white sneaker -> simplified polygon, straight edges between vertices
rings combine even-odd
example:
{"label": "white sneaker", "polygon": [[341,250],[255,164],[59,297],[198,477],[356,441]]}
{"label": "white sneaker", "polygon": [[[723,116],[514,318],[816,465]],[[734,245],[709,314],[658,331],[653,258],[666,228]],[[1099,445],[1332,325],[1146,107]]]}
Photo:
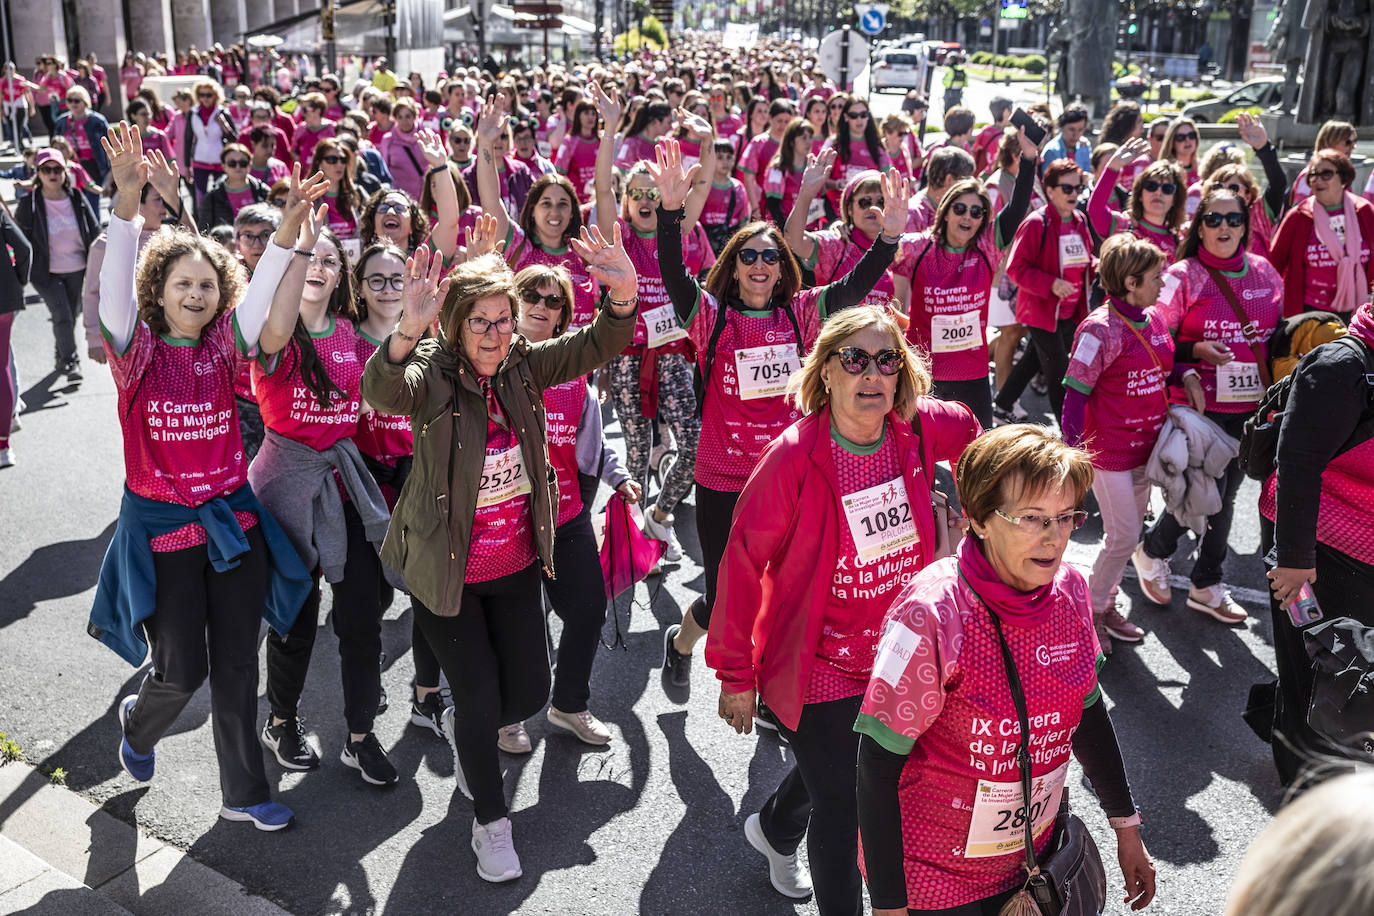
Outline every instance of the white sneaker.
{"label": "white sneaker", "polygon": [[532,745],[523,721],[499,728],[497,744],[500,750],[513,754],[526,754],[531,752]]}
{"label": "white sneaker", "polygon": [[452,751],[454,766],[454,773],[458,788],[465,797],[472,801],[473,797],[467,782],[459,757],[456,744],[455,708],[451,706],[444,709],[441,720],[441,726],[444,736],[448,742]]}
{"label": "white sneaker", "polygon": [[495,883],[505,882],[521,877],[522,867],[513,845],[513,829],[509,818],[503,817],[487,825],[481,825],[473,821],[471,846],[477,857],[477,873],[484,880]]}
{"label": "white sneaker", "polygon": [[575,713],[566,713],[550,706],[546,715],[550,724],[573,733],[578,739],[590,745],[602,746],[610,743],[612,736],[610,730],[596,717],[587,710]]}
{"label": "white sneaker", "polygon": [[645,511],[645,519],[642,531],[650,538],[665,542],[666,548],[663,559],[669,562],[677,562],[681,561],[683,554],[673,528],[674,518],[671,513],[664,522],[659,522],[655,517],[655,510],[651,508]]}
{"label": "white sneaker", "polygon": [[1143,595],[1153,603],[1167,607],[1171,604],[1172,594],[1169,582],[1170,572],[1170,565],[1167,559],[1154,558],[1145,553],[1143,543],[1139,543],[1133,553],[1131,558]]}
{"label": "white sneaker", "polygon": [[789,856],[779,853],[771,847],[762,830],[759,814],[754,813],[745,822],[745,836],[751,846],[766,857],[769,863],[770,883],[779,893],[793,899],[802,899],[812,895],[812,884],[809,870],[801,863],[799,854],[795,852]]}
{"label": "white sneaker", "polygon": [[1219,585],[1204,588],[1191,586],[1187,600],[1187,607],[1211,616],[1225,624],[1244,624],[1248,619],[1248,613],[1232,597],[1228,590]]}
{"label": "white sneaker", "polygon": [[12,448],[7,447],[0,450],[0,468],[6,468],[14,466],[16,462],[15,456]]}

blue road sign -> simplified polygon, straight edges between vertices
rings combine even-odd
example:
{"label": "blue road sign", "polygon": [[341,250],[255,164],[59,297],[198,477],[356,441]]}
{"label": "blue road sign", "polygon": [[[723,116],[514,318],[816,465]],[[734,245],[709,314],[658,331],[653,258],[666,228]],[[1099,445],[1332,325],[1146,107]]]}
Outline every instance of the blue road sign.
{"label": "blue road sign", "polygon": [[862,11],[859,18],[859,28],[861,32],[870,35],[876,35],[881,33],[885,27],[886,14],[884,10],[871,7]]}

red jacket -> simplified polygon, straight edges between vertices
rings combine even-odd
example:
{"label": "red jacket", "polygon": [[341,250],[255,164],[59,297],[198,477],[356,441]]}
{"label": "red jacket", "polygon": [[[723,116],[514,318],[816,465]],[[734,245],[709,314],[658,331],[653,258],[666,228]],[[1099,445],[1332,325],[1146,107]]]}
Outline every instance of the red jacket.
{"label": "red jacket", "polygon": [[[1018,287],[1015,312],[1018,322],[1026,326],[1052,331],[1056,330],[1059,299],[1052,292],[1053,283],[1060,278],[1059,251],[1047,224],[1047,218],[1058,218],[1055,210],[1047,204],[1033,213],[1018,227],[1007,266],[1007,275]],[[1094,277],[1096,262],[1086,216],[1076,209],[1073,214],[1073,227],[1082,237],[1089,257],[1073,318],[1080,323],[1088,313],[1088,292]]]}
{"label": "red jacket", "polygon": [[[1306,302],[1306,248],[1313,226],[1312,208],[1315,204],[1315,197],[1307,197],[1284,216],[1270,242],[1269,260],[1284,279],[1283,317],[1291,317],[1320,304]],[[1355,196],[1355,211],[1365,245],[1374,248],[1374,205],[1362,197]],[[1374,272],[1369,264],[1365,266],[1373,283]]]}
{"label": "red jacket", "polygon": [[[837,478],[830,451],[830,412],[828,407],[793,424],[766,448],[740,495],[719,574],[719,585],[705,651],[706,662],[715,670],[725,692],[736,693],[758,688],[782,723],[795,730],[802,711],[802,700],[821,638],[824,609],[838,559],[841,519],[838,510]],[[936,461],[954,461],[983,429],[965,405],[926,397],[917,399],[923,433],[919,442],[911,425],[888,415],[895,434],[909,499],[913,508],[927,505]],[[933,513],[915,511],[925,567],[935,536]]]}

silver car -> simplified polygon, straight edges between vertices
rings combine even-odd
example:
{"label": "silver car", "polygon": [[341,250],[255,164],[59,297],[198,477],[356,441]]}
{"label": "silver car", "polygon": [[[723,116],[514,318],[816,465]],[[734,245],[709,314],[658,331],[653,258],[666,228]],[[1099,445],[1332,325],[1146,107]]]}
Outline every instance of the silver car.
{"label": "silver car", "polygon": [[1266,78],[1247,82],[1219,98],[1193,102],[1183,107],[1181,115],[1200,123],[1213,123],[1232,110],[1250,108],[1266,109],[1279,103],[1283,84],[1283,79]]}
{"label": "silver car", "polygon": [[870,85],[871,91],[878,92],[890,89],[903,90],[922,87],[924,80],[925,61],[919,50],[887,50],[874,55],[871,68]]}

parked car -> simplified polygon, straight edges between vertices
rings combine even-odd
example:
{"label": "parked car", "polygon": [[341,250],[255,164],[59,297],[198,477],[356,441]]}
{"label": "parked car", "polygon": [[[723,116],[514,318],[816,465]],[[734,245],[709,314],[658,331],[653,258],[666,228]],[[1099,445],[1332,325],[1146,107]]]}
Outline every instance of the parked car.
{"label": "parked car", "polygon": [[1197,101],[1183,107],[1181,115],[1200,123],[1214,123],[1227,113],[1236,109],[1253,108],[1266,109],[1280,102],[1284,80],[1280,78],[1266,78],[1247,82],[1219,98]]}
{"label": "parked car", "polygon": [[880,52],[874,56],[870,77],[870,91],[879,92],[890,89],[904,90],[922,87],[924,80],[925,61],[917,49],[911,50],[891,50]]}

